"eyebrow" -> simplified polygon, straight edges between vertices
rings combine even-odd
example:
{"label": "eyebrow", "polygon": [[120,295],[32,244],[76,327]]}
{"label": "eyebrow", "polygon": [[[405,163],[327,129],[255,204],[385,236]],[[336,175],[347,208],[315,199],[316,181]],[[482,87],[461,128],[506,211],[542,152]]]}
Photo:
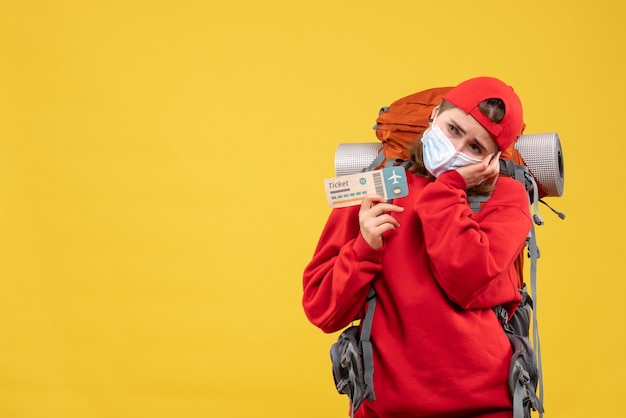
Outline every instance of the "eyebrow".
{"label": "eyebrow", "polygon": [[[485,145],[475,137],[471,138],[475,144],[485,151],[488,151]],[[456,129],[458,129],[463,135],[467,134],[465,130],[461,128],[457,122],[451,118],[450,119],[450,123],[454,125]]]}

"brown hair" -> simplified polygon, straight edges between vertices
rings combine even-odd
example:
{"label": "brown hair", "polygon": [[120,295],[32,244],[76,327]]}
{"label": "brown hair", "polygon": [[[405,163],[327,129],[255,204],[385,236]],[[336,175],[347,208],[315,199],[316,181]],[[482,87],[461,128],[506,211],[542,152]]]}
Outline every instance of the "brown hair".
{"label": "brown hair", "polygon": [[[417,175],[432,179],[435,177],[427,171],[424,165],[423,159],[421,136],[409,147],[411,165],[409,171]],[[480,102],[478,106],[479,110],[493,122],[498,123],[504,118],[505,110],[505,106],[502,100],[497,98],[492,98]],[[480,194],[490,194],[493,190],[494,186],[490,184],[483,184],[473,187],[467,191],[467,195]],[[439,106],[438,112],[442,112],[449,109],[456,108],[453,104],[443,99]]]}

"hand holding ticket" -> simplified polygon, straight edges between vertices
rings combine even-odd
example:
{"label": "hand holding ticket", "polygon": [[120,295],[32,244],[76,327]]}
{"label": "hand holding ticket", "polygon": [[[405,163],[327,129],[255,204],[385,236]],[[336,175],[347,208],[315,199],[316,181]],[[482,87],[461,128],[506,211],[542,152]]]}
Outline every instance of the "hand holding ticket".
{"label": "hand holding ticket", "polygon": [[364,196],[368,194],[377,194],[389,200],[394,198],[405,197],[408,193],[408,189],[405,169],[401,166],[396,167],[392,167],[366,172],[326,179],[324,183],[329,206],[335,208],[350,206],[360,204]]}

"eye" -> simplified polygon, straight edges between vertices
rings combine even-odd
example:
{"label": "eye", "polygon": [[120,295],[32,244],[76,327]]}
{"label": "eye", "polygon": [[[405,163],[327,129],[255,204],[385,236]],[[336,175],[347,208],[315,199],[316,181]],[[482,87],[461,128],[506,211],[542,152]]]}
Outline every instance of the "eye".
{"label": "eye", "polygon": [[474,143],[470,143],[468,146],[471,151],[475,153],[479,154],[482,152],[482,148],[478,146],[478,145]]}
{"label": "eye", "polygon": [[456,136],[460,134],[460,132],[458,128],[456,126],[452,124],[447,124],[448,130],[451,134]]}

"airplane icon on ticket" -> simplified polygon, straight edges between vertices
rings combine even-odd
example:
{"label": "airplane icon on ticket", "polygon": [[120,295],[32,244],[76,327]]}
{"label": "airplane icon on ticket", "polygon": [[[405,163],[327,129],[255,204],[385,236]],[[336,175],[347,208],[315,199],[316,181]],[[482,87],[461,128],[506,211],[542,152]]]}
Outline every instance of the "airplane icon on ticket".
{"label": "airplane icon on ticket", "polygon": [[393,173],[392,176],[389,177],[388,180],[393,180],[393,183],[391,184],[399,184],[399,183],[398,179],[402,179],[403,177],[396,174],[395,170],[393,170],[392,173]]}

